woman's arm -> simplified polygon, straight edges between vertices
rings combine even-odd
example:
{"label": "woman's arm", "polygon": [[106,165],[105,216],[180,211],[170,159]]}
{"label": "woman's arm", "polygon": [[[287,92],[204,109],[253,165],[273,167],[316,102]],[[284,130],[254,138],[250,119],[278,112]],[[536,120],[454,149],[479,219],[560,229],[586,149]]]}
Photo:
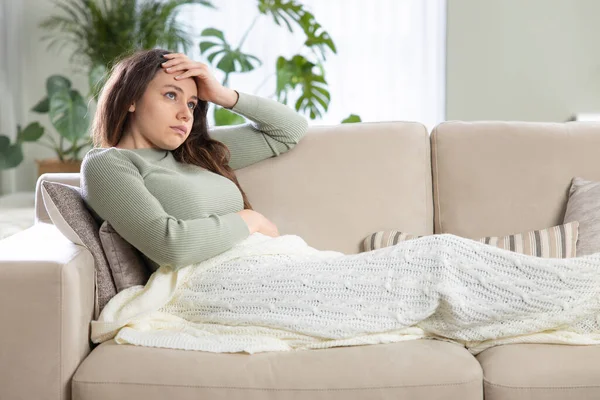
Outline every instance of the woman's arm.
{"label": "woman's arm", "polygon": [[[227,108],[247,118],[253,122],[241,125],[213,128],[210,133],[211,137],[223,143],[229,148],[231,155],[229,166],[234,170],[242,168],[271,157],[277,156],[288,151],[296,145],[308,130],[308,123],[306,119],[287,106],[271,99],[234,91],[225,87],[215,79],[206,64],[190,60],[185,54],[173,53],[163,56],[169,60],[162,64],[165,72],[174,74],[176,80],[184,79],[193,77],[197,82],[198,96],[201,100],[208,101]],[[235,93],[239,93],[239,97],[236,101]]]}
{"label": "woman's arm", "polygon": [[301,139],[305,134],[308,128],[307,120],[288,106],[267,98],[239,92],[239,98],[231,110],[247,118],[253,122],[227,127],[213,127],[209,133],[211,137],[223,143],[229,148],[231,155],[229,166],[234,170],[242,168],[271,157],[275,157],[292,149]]}

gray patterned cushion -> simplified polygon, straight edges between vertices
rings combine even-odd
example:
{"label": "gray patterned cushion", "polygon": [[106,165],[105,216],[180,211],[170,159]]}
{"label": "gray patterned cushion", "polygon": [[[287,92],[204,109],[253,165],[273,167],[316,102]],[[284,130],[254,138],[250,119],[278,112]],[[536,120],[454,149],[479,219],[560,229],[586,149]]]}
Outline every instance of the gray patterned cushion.
{"label": "gray patterned cushion", "polygon": [[73,186],[54,182],[42,181],[41,188],[45,207],[53,223],[61,233],[74,243],[84,246],[92,253],[95,263],[95,293],[96,297],[94,319],[96,319],[106,304],[117,292],[116,287],[113,281],[108,261],[104,253],[100,239],[98,223],[90,213],[82,198],[80,188]]}
{"label": "gray patterned cushion", "polygon": [[600,182],[596,182],[584,179],[580,177],[574,177],[571,183],[564,222],[579,221],[579,238],[577,244],[577,256],[583,256],[600,252]]}
{"label": "gray patterned cushion", "polygon": [[145,262],[140,251],[134,247],[117,233],[108,221],[104,221],[100,227],[99,234],[104,252],[107,258],[110,267],[117,292],[132,286],[141,285],[145,285],[150,275],[150,271]]}

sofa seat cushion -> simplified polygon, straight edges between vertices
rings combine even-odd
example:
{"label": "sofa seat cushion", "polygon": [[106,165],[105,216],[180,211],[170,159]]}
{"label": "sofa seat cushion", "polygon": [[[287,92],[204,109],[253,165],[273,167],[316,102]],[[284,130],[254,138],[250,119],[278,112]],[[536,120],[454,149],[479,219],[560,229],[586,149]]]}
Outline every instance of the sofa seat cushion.
{"label": "sofa seat cushion", "polygon": [[396,343],[332,348],[291,352],[266,352],[249,355],[245,353],[216,353],[123,345],[108,340],[95,348],[79,367],[73,378],[73,400],[110,399],[206,399],[224,398],[229,399],[354,399],[377,398],[412,399],[444,399],[481,400],[483,395],[481,367],[475,358],[460,345],[439,340],[412,340]]}
{"label": "sofa seat cushion", "polygon": [[477,357],[483,369],[484,375],[485,400],[515,400],[524,399],[531,400],[542,399],[546,400],[571,399],[600,399],[600,346],[576,346],[552,344],[515,344],[494,347],[481,352]]}

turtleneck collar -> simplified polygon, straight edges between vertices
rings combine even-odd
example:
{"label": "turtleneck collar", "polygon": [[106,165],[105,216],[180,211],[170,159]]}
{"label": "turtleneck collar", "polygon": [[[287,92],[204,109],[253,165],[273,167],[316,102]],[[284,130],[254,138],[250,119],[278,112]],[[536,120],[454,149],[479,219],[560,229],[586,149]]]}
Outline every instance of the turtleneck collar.
{"label": "turtleneck collar", "polygon": [[157,148],[147,148],[129,149],[125,149],[117,148],[118,150],[123,151],[131,151],[139,155],[145,159],[149,161],[158,161],[163,159],[169,155],[170,151],[168,150]]}

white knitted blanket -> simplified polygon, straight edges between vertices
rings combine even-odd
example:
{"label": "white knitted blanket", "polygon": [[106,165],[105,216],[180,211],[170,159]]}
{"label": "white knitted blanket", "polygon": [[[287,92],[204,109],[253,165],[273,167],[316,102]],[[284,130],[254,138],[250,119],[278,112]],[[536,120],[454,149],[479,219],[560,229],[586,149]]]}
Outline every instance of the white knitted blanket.
{"label": "white knitted blanket", "polygon": [[203,262],[175,270],[163,266],[155,272],[145,286],[136,286],[123,290],[110,300],[96,321],[92,321],[92,341],[98,343],[114,338],[116,342],[147,346],[215,352],[246,352],[283,351],[384,343],[423,338],[445,340],[465,346],[473,355],[498,344],[527,343],[600,344],[600,253],[569,259],[546,259],[519,254],[449,234],[427,236],[368,252],[347,255],[339,252],[315,250],[297,235],[285,235],[274,238],[255,232],[231,249]]}

